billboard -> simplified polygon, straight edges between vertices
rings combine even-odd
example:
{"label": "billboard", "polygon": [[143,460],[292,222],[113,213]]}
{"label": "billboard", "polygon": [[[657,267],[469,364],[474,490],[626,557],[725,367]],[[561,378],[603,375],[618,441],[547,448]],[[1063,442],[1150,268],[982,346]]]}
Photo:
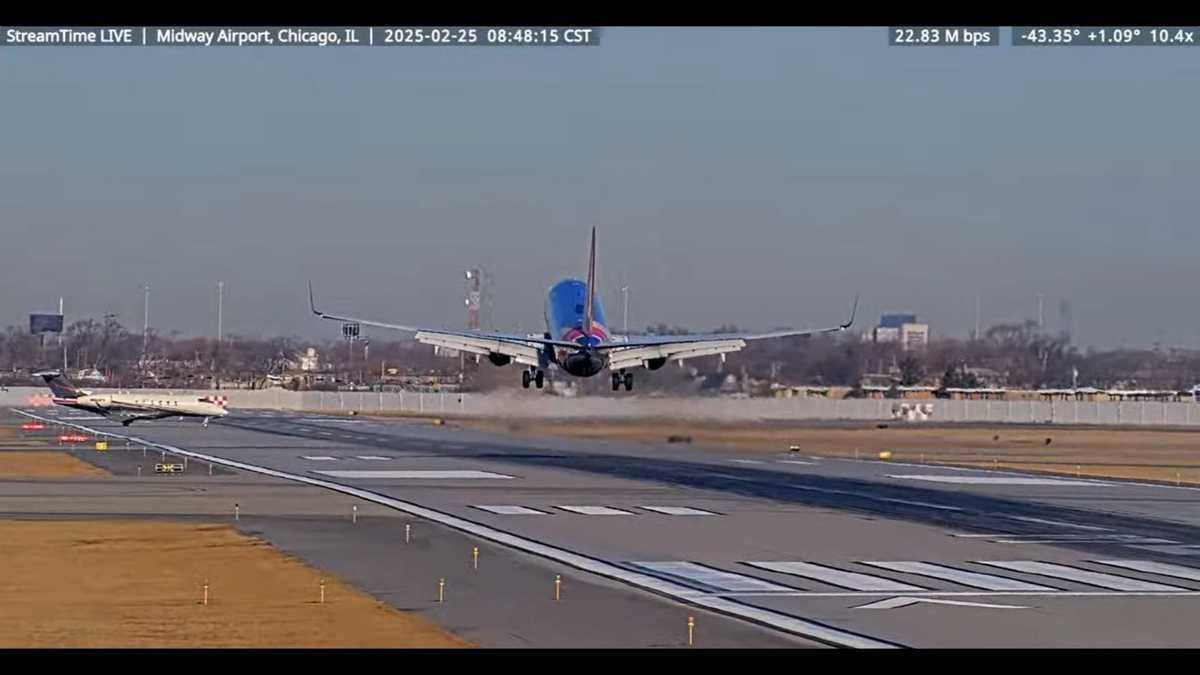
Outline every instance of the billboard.
{"label": "billboard", "polygon": [[62,333],[64,320],[62,314],[30,314],[30,330],[32,334],[36,335],[44,333]]}

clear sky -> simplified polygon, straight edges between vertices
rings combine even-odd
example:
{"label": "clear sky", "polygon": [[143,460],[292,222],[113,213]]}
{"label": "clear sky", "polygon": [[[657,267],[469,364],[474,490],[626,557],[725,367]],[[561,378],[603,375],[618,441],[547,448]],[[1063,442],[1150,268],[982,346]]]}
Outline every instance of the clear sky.
{"label": "clear sky", "polygon": [[1194,308],[1200,233],[1194,221],[1200,202],[1200,48],[1011,48],[980,48],[889,48],[885,29],[688,29],[608,29],[596,48],[7,48],[0,51],[0,324],[26,324],[28,311],[53,309],[65,295],[68,320],[115,311],[128,326],[141,327],[143,283],[151,286],[151,323],[162,332],[215,334],[217,280],[225,281],[225,333],[330,337],[339,329],[308,314],[305,284],[311,278],[328,309],[412,324],[463,326],[464,268],[482,263],[494,277],[496,329],[541,330],[543,292],[557,277],[585,274],[587,228],[599,227],[598,276],[610,324],[620,326],[622,284],[630,285],[631,325],[663,322],[700,328],[826,325],[841,320],[855,291],[863,293],[861,329],[885,311],[913,311],[939,334],[964,336],[974,325],[975,294],[981,293],[984,324],[1037,316],[1037,293],[1044,293],[1047,327],[1060,328],[1059,302],[1070,300],[1077,342],[1088,345],[1200,344],[1200,318]]}

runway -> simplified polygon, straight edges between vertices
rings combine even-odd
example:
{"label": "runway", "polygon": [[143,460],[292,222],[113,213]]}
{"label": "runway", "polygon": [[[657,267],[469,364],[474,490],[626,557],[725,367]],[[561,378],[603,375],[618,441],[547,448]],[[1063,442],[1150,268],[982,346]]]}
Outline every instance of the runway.
{"label": "runway", "polygon": [[[1195,645],[1192,623],[1200,616],[1200,493],[1192,488],[869,461],[823,459],[800,452],[738,453],[664,444],[659,446],[549,439],[526,440],[426,422],[240,410],[204,429],[193,420],[156,422],[127,429],[107,421],[73,419],[58,408],[25,411],[149,443],[165,452],[323,488],[477,537],[527,556],[531,564],[592,574],[631,594],[725,615],[734,643],[821,644],[852,647],[1154,647]],[[596,630],[617,629],[619,613],[596,622]],[[304,530],[292,528],[288,540],[302,542]],[[395,538],[398,522],[380,526]]]}

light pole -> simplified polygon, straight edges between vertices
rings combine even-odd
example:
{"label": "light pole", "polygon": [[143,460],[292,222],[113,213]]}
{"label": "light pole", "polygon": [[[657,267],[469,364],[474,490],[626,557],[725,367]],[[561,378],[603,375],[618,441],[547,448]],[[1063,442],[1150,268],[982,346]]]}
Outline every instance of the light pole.
{"label": "light pole", "polygon": [[217,337],[218,345],[221,343],[223,335],[223,281],[218,281],[218,310]]}
{"label": "light pole", "polygon": [[629,287],[624,285],[621,289],[624,297],[623,324],[624,323],[623,332],[628,340],[628,295]]}

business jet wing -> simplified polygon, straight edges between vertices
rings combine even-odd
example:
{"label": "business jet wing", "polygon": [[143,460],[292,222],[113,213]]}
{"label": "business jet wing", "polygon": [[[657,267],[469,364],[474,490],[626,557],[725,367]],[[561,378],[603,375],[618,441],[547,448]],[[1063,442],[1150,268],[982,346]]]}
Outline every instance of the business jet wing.
{"label": "business jet wing", "polygon": [[812,329],[784,330],[762,333],[730,333],[722,334],[651,337],[632,339],[626,342],[605,343],[595,348],[602,350],[611,350],[609,357],[609,369],[628,368],[646,366],[648,362],[660,359],[677,360],[736,352],[745,347],[747,341],[794,336],[803,336],[844,331],[853,324],[859,299],[855,296],[850,316],[846,322],[832,327]]}
{"label": "business jet wing", "polygon": [[519,363],[535,366],[539,365],[538,353],[543,346],[577,349],[579,344],[572,342],[493,332],[423,328],[327,313],[316,309],[311,282],[310,286],[310,307],[313,313],[321,318],[348,323],[354,323],[414,333],[415,339],[420,342],[482,355],[496,354],[510,357]]}

